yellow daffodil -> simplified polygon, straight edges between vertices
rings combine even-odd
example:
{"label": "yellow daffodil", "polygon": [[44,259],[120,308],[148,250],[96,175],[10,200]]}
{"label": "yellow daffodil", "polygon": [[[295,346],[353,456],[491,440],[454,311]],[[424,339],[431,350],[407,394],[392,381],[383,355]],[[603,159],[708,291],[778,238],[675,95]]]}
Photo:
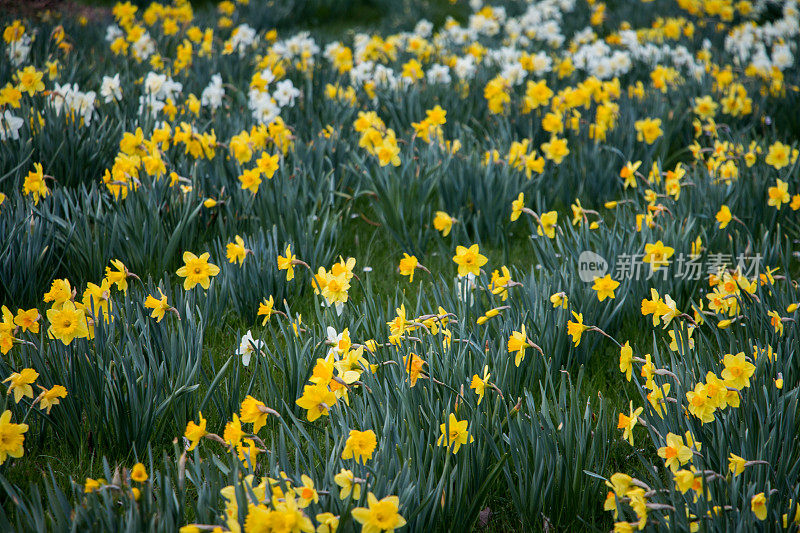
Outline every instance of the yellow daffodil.
{"label": "yellow daffodil", "polygon": [[184,265],[177,270],[177,275],[184,278],[184,290],[190,290],[198,284],[204,289],[209,289],[211,278],[217,275],[220,271],[219,267],[209,262],[210,253],[206,252],[199,256],[187,251],[183,254]]}

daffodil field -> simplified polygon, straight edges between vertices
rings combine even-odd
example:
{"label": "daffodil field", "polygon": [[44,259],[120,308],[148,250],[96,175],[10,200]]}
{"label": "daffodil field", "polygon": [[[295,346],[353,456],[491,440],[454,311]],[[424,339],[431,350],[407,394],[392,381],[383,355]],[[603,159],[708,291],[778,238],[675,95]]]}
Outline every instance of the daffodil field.
{"label": "daffodil field", "polygon": [[0,7],[0,402],[0,531],[331,532],[338,531],[798,531],[800,527],[800,217],[800,3],[796,0],[436,0],[229,0],[204,5],[119,2],[106,8],[29,10]]}

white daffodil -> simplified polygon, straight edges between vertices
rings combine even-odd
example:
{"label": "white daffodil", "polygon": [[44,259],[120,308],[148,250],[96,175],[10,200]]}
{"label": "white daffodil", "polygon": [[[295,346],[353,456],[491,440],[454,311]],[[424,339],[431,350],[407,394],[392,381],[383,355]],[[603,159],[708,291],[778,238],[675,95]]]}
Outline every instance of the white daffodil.
{"label": "white daffodil", "polygon": [[239,347],[235,353],[242,358],[242,362],[244,366],[249,366],[251,358],[254,353],[259,353],[265,345],[264,342],[253,337],[249,329],[246,334],[242,337]]}

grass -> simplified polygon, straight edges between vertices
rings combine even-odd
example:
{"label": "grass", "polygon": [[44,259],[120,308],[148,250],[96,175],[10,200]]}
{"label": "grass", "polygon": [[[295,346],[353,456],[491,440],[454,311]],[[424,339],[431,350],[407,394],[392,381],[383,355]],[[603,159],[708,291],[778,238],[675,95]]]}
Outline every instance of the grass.
{"label": "grass", "polygon": [[[409,301],[417,301],[423,288],[432,286],[435,280],[429,275],[419,272],[413,284],[397,273],[398,247],[390,232],[374,220],[379,218],[368,198],[357,199],[350,220],[343,221],[347,230],[339,251],[344,257],[353,256],[357,259],[356,274],[365,281],[369,278],[374,293],[390,297],[399,292]],[[30,482],[31,471],[43,477],[52,475],[59,486],[66,487],[72,482],[82,484],[86,477],[97,478],[103,475],[102,457],[106,457],[112,466],[132,464],[136,459],[136,451],[131,448],[98,448],[93,445],[92,434],[87,434],[84,449],[77,453],[67,452],[44,434],[36,447],[40,453],[28,453],[5,471],[6,478],[12,483],[22,486]],[[586,366],[581,394],[586,398],[602,396],[607,404],[608,426],[616,426],[615,413],[627,410],[628,401],[638,394],[633,386],[629,385],[615,368],[618,353],[612,345],[604,345],[594,353]],[[234,355],[240,335],[249,329],[260,331],[260,320],[252,325],[231,312],[221,324],[207,327],[204,338],[204,351],[213,362],[213,367],[218,369]],[[523,526],[508,496],[503,479],[498,478],[487,502],[489,517],[486,527],[479,526],[478,530],[501,531],[523,531]],[[533,256],[529,239],[523,231],[510,239],[505,247],[482,245],[482,251],[493,265],[508,264],[525,270]],[[620,440],[609,441],[610,458],[605,471],[597,474],[607,476],[630,465],[632,455],[630,446]],[[311,290],[306,290],[302,297],[292,300],[291,315],[302,314],[304,323],[317,327],[315,308],[317,302]],[[454,272],[452,259],[435,252],[419,259],[433,272]],[[602,530],[611,527],[612,522],[598,500],[596,512],[592,515],[598,522],[586,526]],[[154,458],[173,453],[172,439],[149,443]],[[623,337],[635,342],[645,342],[649,334],[635,327],[625,329]],[[221,428],[228,419],[214,411],[205,414],[210,428]],[[363,296],[360,285],[355,284],[349,297],[358,303]],[[268,348],[280,354],[282,348],[277,339],[267,337]],[[246,381],[240,381],[239,397],[244,397],[247,385]],[[655,448],[649,447],[641,451],[649,456],[655,456]],[[202,388],[196,392],[202,396],[206,391]],[[560,216],[566,215],[562,205]],[[137,456],[142,457],[144,450],[140,450]]]}
{"label": "grass", "polygon": [[[342,256],[353,255],[357,260],[357,276],[370,279],[374,294],[391,296],[399,291],[410,301],[416,301],[424,287],[433,285],[432,277],[421,272],[412,284],[397,273],[397,245],[386,228],[372,221],[378,217],[367,200],[361,199],[355,205],[353,218],[346,222],[348,230],[341,249]],[[64,488],[72,482],[82,483],[86,477],[96,478],[103,476],[103,465],[100,458],[105,456],[111,464],[129,465],[135,461],[135,450],[128,448],[96,448],[89,433],[86,437],[85,448],[79,453],[67,452],[44,434],[36,447],[40,453],[28,453],[5,471],[8,481],[22,486],[30,482],[31,471],[48,478],[52,474],[57,483]],[[595,352],[585,367],[581,394],[586,398],[602,396],[608,407],[608,426],[616,427],[615,413],[626,411],[629,400],[637,397],[637,390],[625,381],[616,368],[618,351],[607,343]],[[251,325],[233,313],[225,318],[224,325],[207,327],[204,339],[204,351],[213,361],[213,366],[218,369],[234,354],[240,335],[248,329],[261,330],[260,321]],[[501,531],[522,531],[523,527],[506,492],[503,479],[499,478],[488,499],[489,519],[486,528],[479,526],[478,530]],[[521,235],[512,239],[506,248],[485,246],[481,249],[493,265],[508,264],[523,268],[531,258],[531,246],[527,238]],[[620,439],[608,442],[610,457],[606,471],[597,473],[606,476],[630,466],[632,456],[631,447]],[[306,290],[302,297],[292,301],[291,315],[302,314],[304,323],[316,327],[315,299],[311,290]],[[454,269],[451,258],[434,253],[420,259],[433,272],[447,272]],[[625,329],[622,337],[645,345],[649,334],[635,327]],[[149,445],[154,457],[172,453],[173,442],[169,439]],[[610,517],[603,513],[598,499],[598,507],[593,515],[598,521],[593,527],[602,530],[611,527]],[[228,419],[212,411],[206,414],[210,428],[221,428]],[[282,352],[276,338],[266,338],[267,345],[274,353]],[[361,288],[357,283],[351,291],[353,301],[362,300]],[[655,456],[655,449],[651,445],[640,451],[649,456]],[[247,384],[243,379],[239,396],[244,397]],[[196,393],[202,396],[206,391],[201,388]],[[362,271],[367,266],[371,271]]]}
{"label": "grass", "polygon": [[[441,251],[424,254],[417,252],[420,261],[435,274],[430,274],[418,271],[412,284],[396,272],[397,265],[405,246],[398,243],[398,235],[380,223],[391,209],[379,203],[374,193],[360,195],[350,206],[344,201],[337,205],[338,211],[347,220],[341,220],[341,236],[336,243],[336,253],[344,257],[356,257],[356,274],[359,279],[350,290],[349,298],[357,304],[366,300],[369,293],[380,298],[378,305],[385,308],[395,301],[417,302],[433,291],[429,289],[451,283],[451,278],[455,276],[455,269],[450,254],[442,251],[458,244],[468,245],[481,239],[476,236],[473,241],[471,235],[483,233],[471,227],[464,228],[459,224],[445,246],[432,246]],[[560,372],[569,373],[573,384],[581,376],[580,396],[579,400],[583,402],[590,401],[594,407],[601,398],[606,408],[603,413],[602,427],[609,428],[609,439],[604,444],[608,451],[608,460],[603,471],[593,473],[606,477],[615,472],[623,472],[638,476],[642,479],[651,479],[654,474],[652,465],[661,465],[662,461],[656,455],[656,445],[641,432],[637,436],[636,446],[632,448],[628,443],[619,438],[620,433],[617,427],[617,413],[626,412],[631,401],[637,406],[648,402],[642,398],[640,387],[635,383],[628,383],[618,369],[619,351],[615,345],[602,339],[603,342],[596,343],[582,366],[573,364],[568,370],[564,368],[550,368],[555,380]],[[82,483],[84,478],[91,477],[95,478],[103,475],[103,466],[101,457],[107,458],[113,471],[115,465],[129,465],[150,453],[156,458],[173,453],[174,443],[182,438],[180,432],[173,435],[168,434],[150,442],[147,450],[135,450],[128,446],[97,445],[97,436],[87,432],[90,425],[88,421],[75,420],[76,431],[84,431],[85,437],[79,450],[66,451],[48,431],[27,440],[25,456],[10,463],[2,472],[12,484],[23,486],[31,485],[31,480],[52,475],[58,485],[65,489],[71,482]],[[334,4],[318,8],[315,12],[308,12],[297,22],[280,26],[281,32],[289,33],[301,30],[313,30],[315,37],[324,39],[348,38],[358,31],[376,31],[389,32],[413,28],[413,23],[422,18],[427,18],[439,26],[449,15],[463,21],[466,11],[463,2],[454,4],[446,0],[434,0],[420,5],[404,0],[397,3],[382,2],[381,0],[358,0],[338,6]],[[229,363],[233,371],[226,378],[224,386],[231,389],[224,391],[233,403],[222,401],[217,405],[208,405],[208,409],[203,409],[211,429],[221,433],[221,429],[229,419],[231,411],[225,411],[231,405],[237,406],[239,398],[243,398],[250,390],[246,379],[240,379],[241,366],[234,353],[242,334],[251,329],[267,342],[267,351],[280,357],[282,353],[288,352],[291,342],[284,346],[282,338],[268,333],[274,332],[273,323],[267,328],[262,327],[259,319],[251,322],[230,309],[225,316],[206,326],[203,344],[203,363],[206,374],[212,375],[224,365]],[[486,255],[492,268],[498,268],[502,265],[508,265],[515,269],[514,279],[522,279],[530,274],[532,278],[536,278],[537,257],[545,259],[542,246],[550,246],[550,241],[544,238],[537,242],[531,240],[531,232],[535,233],[535,227],[531,224],[522,221],[511,227],[510,233],[499,238],[495,236],[497,232],[489,231],[490,235],[483,235],[486,240],[493,236],[503,244],[492,243],[487,240],[480,242],[482,253]],[[573,236],[568,227],[570,216],[568,204],[574,194],[588,196],[583,193],[585,184],[598,185],[588,176],[589,170],[588,164],[582,168],[565,170],[566,165],[558,170],[554,179],[536,181],[538,189],[534,191],[523,183],[525,194],[534,197],[535,209],[540,212],[544,207],[558,211],[560,224],[559,231],[564,230],[561,235],[566,237]],[[486,506],[488,511],[478,522],[477,530],[506,531],[520,531],[525,530],[522,520],[520,508],[512,499],[504,477],[500,475],[490,488]],[[648,327],[640,327],[643,319],[636,310],[631,311],[632,317],[625,317],[623,322],[617,316],[613,330],[608,330],[620,341],[628,340],[639,348],[655,347],[653,338],[654,332]],[[300,296],[291,299],[291,308],[285,310],[293,316],[301,314],[306,325],[319,331],[324,324],[320,323],[319,299],[314,297],[307,280],[307,276],[305,272],[294,283],[293,290],[301,282],[304,289]],[[608,530],[612,525],[611,515],[602,511],[602,494],[597,494],[589,508],[580,515],[588,517],[583,526],[588,530]],[[706,176],[697,171],[696,162],[688,158],[689,151],[677,145],[682,141],[677,137],[665,140],[672,143],[664,155],[671,165],[680,156],[686,166],[692,166],[693,178],[699,183],[691,185],[708,186],[701,182]],[[659,235],[677,247],[677,241],[687,238],[688,230],[684,232],[685,227],[671,219],[665,226],[669,231],[660,226],[661,234],[644,232],[642,239],[655,238]],[[301,422],[295,427],[300,431],[308,430],[311,436],[305,446],[309,447],[319,443],[329,444],[330,437],[328,433],[330,426]],[[682,292],[672,292],[676,299],[687,300],[689,296],[702,298],[698,284],[690,291],[680,284],[676,284],[675,289]],[[619,213],[619,220],[614,219],[614,213],[602,214],[603,223],[617,231],[616,221],[625,226],[627,213]],[[570,250],[570,246],[574,246],[576,250],[588,249],[578,247],[593,240],[579,236],[572,240],[566,239],[562,250]],[[577,191],[570,187],[566,187],[556,190],[554,183],[562,183],[575,177],[569,173],[576,174],[582,190]],[[578,293],[578,298],[585,297],[582,285],[578,282],[571,286],[575,293],[570,290],[570,301],[579,307],[584,303],[577,299],[573,302],[573,294]],[[611,195],[613,187],[609,187],[606,191],[586,200],[594,207],[601,206],[606,194]],[[538,398],[539,384],[538,378],[534,379],[533,374],[528,373],[532,376],[529,383],[523,385]],[[362,165],[363,161],[354,159],[357,163],[335,168],[344,172],[360,172],[362,168],[354,169]],[[746,333],[734,332],[735,336],[728,338],[726,342],[750,343],[752,338],[743,339]],[[487,213],[474,213],[480,209],[473,205],[463,206],[463,213],[479,218]],[[613,305],[620,305],[628,299],[628,305],[633,298],[630,293],[621,291]],[[220,225],[228,232],[236,230],[235,223],[241,222],[240,213],[230,216],[233,221],[229,226]],[[698,369],[702,363],[708,365],[708,361],[701,361],[704,354],[713,360],[718,353],[712,351],[698,356],[698,361],[693,362]],[[549,530],[552,525],[548,517],[543,515],[537,526],[544,530]],[[271,420],[265,432],[272,430],[274,435],[280,434],[283,439],[284,433],[279,433],[278,423]],[[607,312],[613,307],[608,301],[605,308],[599,307],[600,316],[594,313],[593,319],[604,319],[602,313]],[[552,265],[566,260],[559,254],[546,258]],[[629,227],[623,227],[620,231],[629,237],[639,239],[639,235],[625,232],[630,230],[631,221],[627,220]],[[425,109],[429,101],[408,99],[420,109]],[[676,427],[685,422],[682,411],[673,421]],[[359,187],[370,187],[370,177],[361,181],[355,180]],[[598,312],[597,302],[593,294],[587,290],[591,303],[595,305],[591,309]],[[295,455],[305,457],[308,450],[299,445]],[[207,391],[207,387],[203,385],[193,394],[203,397]],[[223,262],[226,260],[215,252],[214,262],[224,267]],[[418,161],[423,161],[422,149],[419,153],[414,149],[409,151],[413,157],[419,156]],[[87,2],[93,6],[108,6],[105,0]],[[799,269],[796,261],[789,271],[789,275],[796,275]],[[425,208],[436,209],[436,201],[445,201],[449,198],[438,198]],[[548,294],[533,295],[546,304]],[[209,5],[202,2],[197,4],[197,9],[210,9]],[[175,279],[174,268],[170,267],[167,273],[171,280]],[[252,290],[245,283],[236,288],[243,291]],[[769,228],[774,224],[776,215],[770,212],[771,223],[765,227]],[[276,301],[276,307],[283,310],[288,304]],[[338,421],[351,427],[353,420],[343,419]],[[672,486],[672,480],[664,477],[664,485]],[[397,196],[402,198],[413,197],[412,193],[404,196],[402,190]],[[482,192],[465,194],[464,198],[486,193]],[[695,368],[686,368],[679,370],[688,373],[694,372]],[[74,279],[81,287],[88,280]],[[409,392],[409,396],[419,393],[421,387]],[[287,399],[278,394],[276,404]],[[691,190],[684,195],[684,203],[687,196],[692,201]],[[748,249],[754,237],[751,233],[747,243]],[[738,198],[727,197],[724,201],[738,201]],[[791,132],[791,127],[779,130],[783,133]],[[505,398],[511,406],[516,398]],[[533,320],[529,315],[523,315],[522,320]],[[489,199],[496,199],[491,190],[488,194]],[[507,355],[502,345],[499,349],[503,356]],[[407,166],[401,168],[395,176],[400,176],[399,172],[410,165],[406,159]],[[683,205],[675,202],[674,206],[683,210]],[[210,243],[204,240],[199,243],[206,247]],[[195,289],[191,298],[200,293],[199,289]],[[398,122],[406,121],[409,116],[403,116]],[[729,239],[733,248],[734,239],[728,234]],[[510,321],[503,326],[517,326]],[[227,238],[231,236],[223,233],[218,237]],[[450,409],[451,405],[447,399],[445,408]],[[421,403],[416,413],[419,414],[423,408]],[[303,361],[300,370],[307,371]],[[287,322],[281,322],[282,327],[289,327]],[[319,344],[311,348],[319,352]],[[708,220],[708,213],[699,213]],[[406,228],[390,228],[396,231],[401,231]],[[349,127],[348,123],[338,125],[345,128]],[[438,193],[446,196],[445,188]],[[549,318],[549,313],[543,313],[543,318]],[[70,394],[80,394],[80,391],[70,391]],[[368,283],[370,291],[363,290]],[[261,375],[253,372],[254,379]],[[389,5],[393,10],[389,18]],[[507,222],[506,214],[501,222]],[[355,317],[354,323],[358,323],[359,317]],[[291,349],[298,350],[297,346],[292,345]],[[408,113],[413,116],[418,110]],[[394,205],[401,205],[396,202],[388,202]],[[9,502],[5,501],[6,507],[10,507]],[[531,126],[536,119],[530,119]],[[586,343],[580,349],[586,350]],[[787,236],[795,234],[787,231]],[[659,492],[669,492],[668,488]],[[301,167],[297,165],[296,170],[300,171]],[[203,191],[199,194],[205,194],[209,191]],[[437,233],[434,239],[440,239]],[[561,339],[567,339],[562,333]],[[556,199],[547,201],[543,198]],[[501,343],[505,340],[496,338]],[[288,402],[294,401],[295,395]],[[756,217],[762,212],[760,208]],[[736,233],[737,242],[740,235]],[[411,5],[418,7],[412,10]],[[480,204],[481,198],[475,201]],[[402,374],[399,384],[405,375]],[[628,120],[630,128],[632,120]],[[366,193],[363,189],[358,193]],[[259,369],[264,368],[257,363]],[[392,110],[396,115],[398,110]],[[713,222],[707,227],[713,227]],[[211,236],[212,241],[217,236]],[[39,416],[33,413],[29,416]],[[373,184],[378,182],[376,177]],[[474,320],[471,316],[466,319]],[[303,353],[308,352],[306,347]],[[95,265],[98,269],[103,267]],[[540,323],[535,326],[542,327]],[[404,216],[408,214],[406,209]],[[518,319],[512,316],[512,320]],[[680,303],[685,305],[686,301]],[[623,323],[618,327],[619,322]]]}

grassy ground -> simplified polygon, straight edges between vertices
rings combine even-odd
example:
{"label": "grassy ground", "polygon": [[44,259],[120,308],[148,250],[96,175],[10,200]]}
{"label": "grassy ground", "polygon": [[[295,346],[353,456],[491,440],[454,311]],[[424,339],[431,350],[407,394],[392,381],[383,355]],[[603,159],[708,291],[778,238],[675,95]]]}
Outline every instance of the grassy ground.
{"label": "grassy ground", "polygon": [[[41,452],[27,454],[6,471],[6,476],[11,483],[22,485],[29,483],[32,475],[53,476],[60,485],[66,486],[70,480],[82,482],[85,477],[101,477],[103,468],[100,457],[105,456],[113,462],[130,464],[134,453],[129,449],[97,449],[90,434],[86,434],[84,450],[79,453],[67,453],[45,434],[40,442],[30,447]],[[387,230],[371,221],[377,218],[366,203],[353,209],[364,217],[345,221],[347,238],[340,253],[356,257],[359,267],[370,267],[372,272],[359,272],[359,276],[369,276],[378,294],[393,295],[400,285],[401,278],[396,272],[397,261],[396,244]],[[386,4],[368,0],[359,0],[339,9],[334,6],[327,12],[315,12],[300,26],[291,30],[312,29],[324,39],[362,30],[387,29]],[[629,398],[639,397],[637,391],[625,382],[616,368],[618,353],[609,347],[595,351],[585,370],[582,392],[584,397],[603,395],[608,405],[608,425],[615,426],[614,413],[626,410]],[[219,369],[233,354],[239,334],[253,326],[238,319],[228,319],[223,326],[208,327],[205,338],[205,351]],[[515,514],[500,479],[488,501],[491,512],[486,522],[488,529],[496,531],[522,530],[522,524]],[[464,20],[465,14],[463,3],[454,7],[448,0],[431,0],[422,13],[409,11],[409,3],[404,1],[393,4],[395,9],[406,14],[406,23],[425,17],[439,25],[449,16]],[[526,238],[518,237],[505,249],[487,246],[481,248],[492,264],[528,265],[531,254],[530,244]],[[610,443],[610,459],[605,476],[632,463],[630,447],[618,439]],[[293,302],[292,313],[302,313],[305,320],[313,321],[315,300],[308,290],[301,299]],[[453,267],[450,257],[433,256],[425,260],[431,271],[446,271]],[[402,289],[410,300],[416,299],[422,285],[431,282],[429,277],[416,284],[402,283]],[[649,334],[632,326],[623,336],[634,342],[645,342]],[[173,448],[170,441],[152,443],[153,456],[158,456]],[[610,526],[610,517],[603,515],[599,499],[596,518],[605,526]],[[85,3],[101,10],[112,3],[105,0],[90,0]],[[209,426],[218,427],[226,422],[209,417]],[[358,302],[361,295],[356,287],[350,297]],[[654,455],[654,449],[645,449],[644,453]],[[397,26],[396,11],[392,19]]]}
{"label": "grassy ground", "polygon": [[[378,218],[366,202],[359,202],[352,211],[359,216],[346,221],[346,238],[341,249],[342,255],[353,255],[357,260],[357,276],[370,277],[375,293],[389,298],[400,289],[411,302],[415,300],[424,286],[433,284],[430,277],[421,276],[411,285],[397,273],[397,244],[385,228],[373,221]],[[66,453],[61,445],[45,435],[31,449],[39,452],[26,454],[6,471],[5,475],[10,482],[22,486],[29,485],[32,471],[44,477],[52,477],[64,488],[72,481],[80,483],[87,477],[97,478],[103,475],[102,457],[106,458],[113,468],[115,464],[127,465],[134,462],[134,449],[97,448],[94,444],[94,435],[85,435],[84,449],[77,453]],[[626,382],[616,368],[618,352],[608,344],[594,353],[585,368],[581,393],[584,398],[602,396],[607,403],[607,426],[616,427],[615,413],[627,410],[628,399],[638,397],[635,388]],[[212,360],[214,368],[220,368],[233,354],[242,332],[255,327],[235,316],[228,316],[222,326],[209,326],[204,337],[204,350]],[[492,531],[520,531],[524,528],[511,503],[503,480],[499,478],[487,501],[488,513],[485,527]],[[530,263],[531,247],[526,237],[518,236],[512,238],[507,248],[484,246],[481,251],[488,256],[491,264],[506,264],[524,267]],[[616,439],[609,443],[609,460],[606,471],[599,474],[608,475],[631,465],[631,448],[623,441]],[[315,325],[315,299],[309,290],[302,297],[293,301],[291,311],[302,315],[304,323]],[[434,254],[426,256],[426,265],[434,272],[446,272],[452,268],[452,258]],[[170,440],[151,442],[153,457],[172,452],[173,444]],[[611,526],[610,517],[602,511],[600,499],[593,517],[606,529]],[[625,336],[634,342],[645,340],[641,331],[632,326]],[[209,427],[220,427],[226,423],[212,412],[207,415]],[[356,283],[350,295],[354,301],[360,301],[362,296]],[[246,382],[242,382],[239,396],[244,397]],[[643,453],[654,456],[655,449],[644,449]],[[281,348],[272,344],[268,348],[279,353]],[[372,270],[364,273],[365,266]],[[201,388],[196,394],[204,395]]]}

